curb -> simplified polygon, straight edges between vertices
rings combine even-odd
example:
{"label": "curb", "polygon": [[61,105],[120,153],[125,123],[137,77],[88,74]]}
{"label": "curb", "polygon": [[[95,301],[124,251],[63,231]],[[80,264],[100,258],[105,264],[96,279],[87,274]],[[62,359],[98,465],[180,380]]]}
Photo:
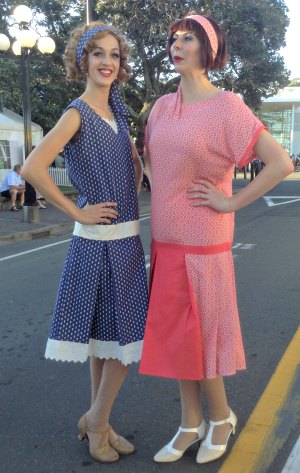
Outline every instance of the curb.
{"label": "curb", "polygon": [[74,222],[65,222],[67,223],[57,224],[50,226],[43,227],[38,229],[21,232],[10,234],[4,236],[0,236],[0,244],[3,243],[15,242],[15,241],[36,239],[50,236],[55,235],[64,234],[67,229],[72,229],[74,226]]}

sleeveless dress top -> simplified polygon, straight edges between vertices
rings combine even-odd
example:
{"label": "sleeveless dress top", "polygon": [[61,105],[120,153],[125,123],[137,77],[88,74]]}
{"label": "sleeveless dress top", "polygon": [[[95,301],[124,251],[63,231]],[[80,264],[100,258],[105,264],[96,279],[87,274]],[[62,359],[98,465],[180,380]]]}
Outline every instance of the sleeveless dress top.
{"label": "sleeveless dress top", "polygon": [[138,204],[131,146],[126,119],[127,112],[122,102],[117,86],[112,84],[109,101],[117,126],[115,130],[81,99],[74,100],[67,109],[74,107],[79,111],[81,118],[81,126],[79,139],[68,143],[65,148],[65,160],[70,180],[78,192],[78,205],[81,209],[87,204],[94,204],[107,201],[117,202],[118,217],[109,224],[85,225],[76,222],[71,243],[60,282],[50,333],[46,349],[46,358],[67,361],[85,361],[88,356],[119,359],[124,365],[140,360],[147,307],[147,284],[144,253],[139,235],[139,223]]}
{"label": "sleeveless dress top", "polygon": [[234,230],[234,213],[223,214],[207,207],[192,207],[187,197],[187,189],[192,186],[194,179],[206,179],[219,188],[228,196],[232,196],[232,182],[234,166],[243,167],[254,158],[253,146],[264,127],[239,97],[232,93],[221,91],[211,98],[189,105],[182,105],[181,86],[176,93],[166,95],[157,100],[150,114],[146,130],[145,143],[151,160],[152,188],[151,227],[152,239],[150,284],[151,290],[143,351],[139,373],[182,379],[200,379],[233,374],[238,370],[245,369],[245,360],[237,306],[233,262],[231,250]]}

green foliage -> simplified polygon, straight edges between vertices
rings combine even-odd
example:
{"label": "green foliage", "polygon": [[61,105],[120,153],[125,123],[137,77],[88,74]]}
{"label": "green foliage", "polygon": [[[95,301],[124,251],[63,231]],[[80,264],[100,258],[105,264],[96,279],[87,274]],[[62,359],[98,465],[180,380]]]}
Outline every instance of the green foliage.
{"label": "green foliage", "polygon": [[[149,112],[155,100],[161,95],[175,90],[179,79],[167,58],[165,50],[168,26],[172,21],[185,15],[192,10],[212,16],[227,33],[230,54],[227,68],[211,75],[212,80],[217,86],[240,93],[248,105],[254,109],[258,109],[262,97],[272,96],[281,88],[288,84],[288,72],[279,53],[280,48],[285,45],[285,32],[288,25],[287,9],[283,0],[203,0],[193,1],[171,0],[91,0],[93,18],[113,23],[121,29],[127,37],[132,47],[132,75],[129,81],[124,87],[124,93],[131,117],[131,132],[141,141],[144,128]],[[65,106],[82,91],[81,86],[75,83],[68,83],[65,79],[62,56],[70,31],[85,20],[85,0],[28,0],[27,4],[36,12],[36,26],[42,27],[55,41],[57,46],[54,54],[50,56],[42,56],[33,50],[30,60],[32,115],[33,120],[41,125],[46,133],[55,124]],[[1,58],[0,67],[0,104],[20,113],[22,109],[18,70],[18,60],[11,55],[9,60]],[[7,34],[9,17],[15,4],[12,0],[2,0],[3,6],[0,13],[0,31]],[[39,87],[44,93],[44,98],[40,98]]]}
{"label": "green foliage", "polygon": [[6,107],[11,109],[18,113],[22,110],[22,100],[20,82],[19,78],[20,76],[20,71],[19,60],[15,58],[11,58],[7,59],[4,55],[0,55],[0,109]]}
{"label": "green foliage", "polygon": [[[57,45],[54,53],[50,55],[43,55],[35,48],[31,51],[29,64],[30,72],[30,93],[32,109],[32,120],[41,125],[45,134],[49,131],[60,117],[64,109],[72,99],[82,93],[82,84],[66,82],[62,56],[71,30],[83,21],[84,2],[80,0],[29,0],[25,3],[34,11],[34,18],[32,26],[43,36],[50,35]],[[19,59],[11,52],[0,55],[0,108],[6,107],[22,115],[22,99],[20,83],[20,68]],[[9,26],[12,22],[12,15],[15,2],[8,0],[4,0],[4,6],[1,10],[0,17],[0,32],[9,35]]]}
{"label": "green foliage", "polygon": [[211,74],[211,78],[215,85],[241,94],[248,105],[254,109],[258,108],[261,102],[261,98],[273,95],[281,88],[288,84],[288,72],[284,67],[284,62],[278,52],[285,43],[285,33],[288,23],[285,3],[281,0],[219,0],[185,1],[167,0],[163,2],[156,0],[112,0],[108,2],[104,0],[98,0],[96,7],[99,17],[118,25],[129,39],[132,46],[133,66],[133,73],[125,92],[132,116],[133,131],[139,138],[143,131],[145,123],[153,102],[161,95],[173,91],[180,79],[174,75],[174,70],[166,57],[165,48],[168,26],[172,21],[185,15],[192,10],[214,17],[227,34],[229,49],[229,58],[228,65],[224,70]]}
{"label": "green foliage", "polygon": [[[285,2],[281,0],[247,0],[247,2],[240,0],[234,1],[234,8],[230,7],[230,0],[226,0],[222,2],[223,9],[219,11],[219,17],[212,12],[212,16],[218,18],[221,25],[227,33],[229,48],[229,60],[227,68],[219,75],[220,85],[241,94],[248,105],[255,109],[259,107],[262,97],[272,96],[281,88],[287,85],[289,73],[285,68],[283,59],[278,52],[285,44],[285,33],[289,22],[286,12]],[[212,2],[219,5],[219,2]]]}
{"label": "green foliage", "polygon": [[11,13],[11,6],[9,1],[7,0],[3,0],[1,1],[0,18],[0,32],[7,35],[8,33],[8,27],[6,19]]}

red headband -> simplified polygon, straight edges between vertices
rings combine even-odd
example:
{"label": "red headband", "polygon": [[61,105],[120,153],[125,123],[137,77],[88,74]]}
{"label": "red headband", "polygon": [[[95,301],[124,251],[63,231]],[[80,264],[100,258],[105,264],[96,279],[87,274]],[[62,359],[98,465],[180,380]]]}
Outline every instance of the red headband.
{"label": "red headband", "polygon": [[213,54],[213,59],[215,59],[217,53],[218,47],[218,40],[217,35],[214,28],[208,19],[203,16],[199,15],[192,15],[185,17],[196,21],[203,27],[209,39]]}

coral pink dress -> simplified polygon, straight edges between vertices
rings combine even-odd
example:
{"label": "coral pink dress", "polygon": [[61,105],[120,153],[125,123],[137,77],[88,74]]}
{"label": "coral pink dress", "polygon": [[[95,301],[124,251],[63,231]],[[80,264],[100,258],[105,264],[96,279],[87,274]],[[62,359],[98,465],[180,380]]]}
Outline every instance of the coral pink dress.
{"label": "coral pink dress", "polygon": [[145,144],[150,156],[152,175],[152,199],[151,230],[152,236],[150,285],[151,293],[140,369],[140,373],[171,378],[196,380],[234,374],[238,370],[246,369],[237,305],[233,262],[231,250],[234,230],[234,213],[223,214],[207,207],[192,207],[187,197],[187,190],[195,179],[206,179],[219,188],[228,196],[232,196],[232,181],[234,166],[243,167],[254,158],[253,148],[261,131],[265,128],[238,96],[231,92],[221,91],[211,98],[189,105],[183,105],[180,86],[177,93],[166,95],[157,100],[150,114],[146,131]]}

